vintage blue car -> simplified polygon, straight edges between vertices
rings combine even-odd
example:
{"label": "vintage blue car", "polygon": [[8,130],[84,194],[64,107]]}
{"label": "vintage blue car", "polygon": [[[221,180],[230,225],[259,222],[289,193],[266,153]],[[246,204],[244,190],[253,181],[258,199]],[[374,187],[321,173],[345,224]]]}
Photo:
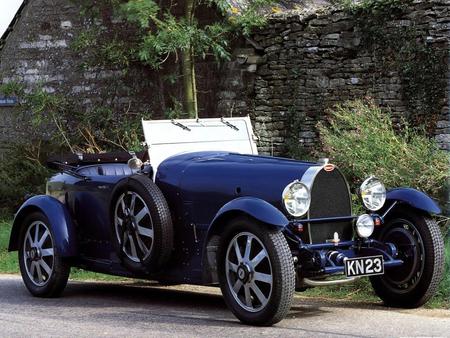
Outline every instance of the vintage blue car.
{"label": "vintage blue car", "polygon": [[[166,121],[153,129],[144,128],[155,158],[143,162],[134,154],[74,155],[68,158],[52,161],[50,165],[59,170],[48,182],[46,195],[30,197],[16,214],[8,250],[18,250],[21,273],[26,287],[35,297],[58,297],[65,288],[71,266],[113,275],[149,279],[172,284],[220,285],[226,304],[240,321],[254,325],[271,325],[282,320],[289,311],[294,293],[308,288],[351,282],[363,276],[368,276],[376,293],[388,306],[417,307],[427,302],[437,289],[443,273],[443,242],[439,227],[431,216],[441,211],[433,200],[423,193],[409,188],[400,188],[387,191],[378,179],[370,176],[360,187],[361,200],[366,212],[353,216],[350,191],[346,180],[338,168],[324,159],[317,162],[310,162],[256,155],[249,120],[230,119],[205,121]],[[175,138],[178,142],[168,142],[165,138]]]}

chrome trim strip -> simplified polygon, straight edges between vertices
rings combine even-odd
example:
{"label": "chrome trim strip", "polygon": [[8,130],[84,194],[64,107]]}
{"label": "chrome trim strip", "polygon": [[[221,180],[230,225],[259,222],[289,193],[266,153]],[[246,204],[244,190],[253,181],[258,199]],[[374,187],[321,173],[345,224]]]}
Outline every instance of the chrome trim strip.
{"label": "chrome trim strip", "polygon": [[310,191],[311,191],[313,183],[315,179],[315,178],[318,174],[323,168],[325,166],[321,165],[323,166],[313,166],[307,169],[303,175],[301,179],[301,182],[307,186]]}
{"label": "chrome trim strip", "polygon": [[[313,166],[307,169],[303,175],[301,179],[301,181],[309,190],[311,194],[313,184],[316,177],[319,173],[324,167],[324,165],[320,165],[322,166]],[[308,228],[309,244],[312,244],[312,241],[310,224],[308,221]],[[308,220],[310,217],[309,210],[308,208],[307,216]]]}

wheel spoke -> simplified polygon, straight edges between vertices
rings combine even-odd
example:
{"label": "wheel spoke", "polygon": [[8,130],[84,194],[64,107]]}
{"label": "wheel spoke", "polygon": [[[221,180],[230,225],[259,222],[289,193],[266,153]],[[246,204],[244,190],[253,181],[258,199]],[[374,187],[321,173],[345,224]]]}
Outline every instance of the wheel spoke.
{"label": "wheel spoke", "polygon": [[234,245],[236,256],[239,264],[242,260],[242,257],[239,246],[238,245],[237,240],[234,241]]}
{"label": "wheel spoke", "polygon": [[122,210],[123,214],[126,215],[127,215],[126,210],[125,202],[124,201],[124,197],[126,196],[122,195],[120,202],[120,203]]}
{"label": "wheel spoke", "polygon": [[34,246],[34,243],[31,237],[30,232],[28,232],[27,235],[27,239],[31,248],[32,247]]}
{"label": "wheel spoke", "polygon": [[250,258],[251,249],[252,241],[253,238],[251,236],[247,236],[246,246],[245,250],[244,257],[245,260],[249,260]]}
{"label": "wheel spoke", "polygon": [[39,262],[40,266],[44,269],[48,276],[50,276],[52,271],[52,270],[44,260],[40,260]]}
{"label": "wheel spoke", "polygon": [[41,224],[37,223],[36,222],[35,229],[34,239],[34,243],[36,246],[38,242],[39,230],[39,225]]}
{"label": "wheel spoke", "polygon": [[144,206],[135,217],[136,218],[136,222],[139,223],[140,223],[140,222],[145,216],[145,215],[149,214],[149,212],[146,206]]}
{"label": "wheel spoke", "polygon": [[35,263],[35,267],[37,272],[38,278],[39,283],[42,283],[43,282],[43,278],[42,274],[41,265],[37,263]]}
{"label": "wheel spoke", "polygon": [[130,211],[132,215],[134,215],[134,211],[136,199],[136,194],[132,193],[131,196]]}
{"label": "wheel spoke", "polygon": [[241,280],[238,279],[234,285],[233,288],[233,290],[237,295],[239,291],[243,285],[243,282],[242,284]]}
{"label": "wheel spoke", "polygon": [[250,287],[247,283],[245,286],[244,284],[245,298],[245,302],[248,307],[252,307],[252,302],[250,290]]}
{"label": "wheel spoke", "polygon": [[34,277],[36,266],[36,262],[34,261],[32,261],[30,265],[30,270],[29,268],[30,274],[34,279]]}
{"label": "wheel spoke", "polygon": [[229,271],[233,271],[233,272],[237,273],[238,265],[237,265],[233,263],[228,260],[227,261],[228,266],[229,270]]}
{"label": "wheel spoke", "polygon": [[45,231],[41,238],[37,244],[36,246],[41,247],[42,247],[45,241],[49,235],[49,231],[47,230],[45,230]]}
{"label": "wheel spoke", "polygon": [[249,288],[253,289],[252,290],[255,294],[262,305],[266,305],[265,304],[267,301],[267,299],[259,288],[255,283],[251,283],[249,287]]}
{"label": "wheel spoke", "polygon": [[137,228],[139,234],[143,236],[153,238],[154,234],[153,229],[148,228],[144,227],[138,225]]}
{"label": "wheel spoke", "polygon": [[133,257],[137,257],[137,253],[135,244],[133,239],[131,235],[129,233],[128,238],[128,239],[130,243],[130,247],[131,253]]}
{"label": "wheel spoke", "polygon": [[149,250],[148,249],[139,236],[136,236],[137,243],[141,252],[143,253],[143,257],[145,257],[147,254]]}
{"label": "wheel spoke", "polygon": [[43,257],[52,256],[54,256],[54,250],[53,248],[50,248],[46,249],[42,249],[41,252]]}
{"label": "wheel spoke", "polygon": [[128,239],[128,233],[125,231],[124,230],[122,237],[122,241],[121,245],[122,251],[126,253],[125,250],[126,243]]}
{"label": "wheel spoke", "polygon": [[123,219],[119,217],[116,217],[117,222],[119,225],[120,226],[124,225],[123,224]]}
{"label": "wheel spoke", "polygon": [[255,272],[254,275],[254,280],[266,283],[272,285],[273,279],[272,280],[272,275],[258,272]]}
{"label": "wheel spoke", "polygon": [[266,256],[267,258],[267,254],[265,249],[262,249],[251,261],[251,263],[254,269]]}

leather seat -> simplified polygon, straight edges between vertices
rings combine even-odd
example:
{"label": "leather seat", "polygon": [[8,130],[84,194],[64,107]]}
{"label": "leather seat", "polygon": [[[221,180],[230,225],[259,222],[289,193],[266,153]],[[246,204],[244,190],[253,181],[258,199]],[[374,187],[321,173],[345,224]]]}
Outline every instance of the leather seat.
{"label": "leather seat", "polygon": [[85,166],[77,170],[77,174],[78,173],[85,176],[128,176],[133,174],[137,172],[137,170],[133,170],[129,168],[127,164],[119,163],[114,163],[112,164],[105,164],[91,165]]}

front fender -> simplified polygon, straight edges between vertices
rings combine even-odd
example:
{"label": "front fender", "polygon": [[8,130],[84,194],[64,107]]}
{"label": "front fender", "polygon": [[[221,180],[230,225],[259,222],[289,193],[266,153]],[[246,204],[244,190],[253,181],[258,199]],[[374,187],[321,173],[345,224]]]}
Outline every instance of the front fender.
{"label": "front fender", "polygon": [[387,192],[386,201],[386,210],[391,206],[393,202],[397,201],[408,205],[416,209],[426,212],[430,214],[440,214],[441,210],[437,203],[427,195],[424,193],[415,189],[409,188],[396,188],[398,189],[393,189]]}
{"label": "front fender", "polygon": [[281,211],[272,205],[262,199],[250,197],[241,197],[233,200],[224,205],[218,212],[212,222],[210,228],[213,228],[218,221],[231,213],[240,213],[246,214],[259,221],[275,229],[281,230],[288,225],[289,221]]}
{"label": "front fender", "polygon": [[28,199],[19,209],[15,216],[11,233],[8,251],[17,251],[19,248],[19,238],[23,221],[27,215],[37,211],[43,213],[48,219],[55,238],[55,245],[62,257],[72,257],[77,255],[76,236],[75,229],[69,213],[65,205],[55,198],[47,195],[39,195]]}

